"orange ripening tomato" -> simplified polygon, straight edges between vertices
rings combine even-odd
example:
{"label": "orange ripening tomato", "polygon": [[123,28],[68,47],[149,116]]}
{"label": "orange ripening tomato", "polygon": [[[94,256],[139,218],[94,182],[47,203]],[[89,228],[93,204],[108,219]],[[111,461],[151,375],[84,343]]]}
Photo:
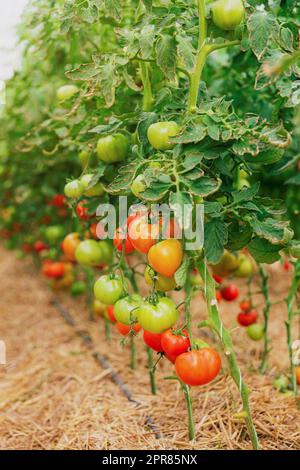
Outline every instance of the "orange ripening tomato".
{"label": "orange ripening tomato", "polygon": [[181,264],[183,259],[183,250],[181,242],[175,239],[171,239],[167,240],[164,240],[151,247],[148,254],[148,260],[150,265],[155,271],[164,276],[168,277],[172,277],[175,273]]}
{"label": "orange ripening tomato", "polygon": [[73,262],[76,260],[75,253],[76,249],[80,243],[79,235],[80,234],[76,232],[72,232],[65,237],[62,243],[61,247],[64,254],[68,260]]}
{"label": "orange ripening tomato", "polygon": [[129,254],[133,252],[135,249],[130,240],[128,234],[126,235],[123,229],[119,227],[116,231],[115,234],[113,241],[115,248],[119,251],[124,251],[125,254]]}
{"label": "orange ripening tomato", "polygon": [[[131,329],[130,330],[130,325],[126,325],[120,322],[117,322],[116,325],[119,332],[124,336],[128,335],[130,333]],[[136,323],[132,328],[132,330],[136,333],[137,333],[141,330],[141,326],[138,324],[140,323]]]}
{"label": "orange ripening tomato", "polygon": [[296,366],[298,367],[295,367],[294,371],[295,373],[297,384],[300,385],[300,366]]}
{"label": "orange ripening tomato", "polygon": [[221,367],[221,359],[218,353],[213,348],[201,348],[203,349],[189,351],[180,355],[176,358],[175,365],[176,372],[181,381],[187,385],[194,386],[204,385],[210,382],[219,374]]}
{"label": "orange ripening tomato", "polygon": [[53,262],[51,261],[47,260],[43,263],[43,267],[42,270],[45,277],[52,278],[59,278],[65,275],[65,267],[64,263],[60,262]]}
{"label": "orange ripening tomato", "polygon": [[142,216],[134,218],[130,223],[128,229],[128,236],[131,243],[134,248],[141,253],[147,254],[152,246],[156,243],[159,236],[159,224],[149,224],[147,216],[142,215]]}
{"label": "orange ripening tomato", "polygon": [[245,299],[240,302],[240,309],[245,312],[246,312],[250,311],[252,307],[251,302],[250,300],[246,299]]}

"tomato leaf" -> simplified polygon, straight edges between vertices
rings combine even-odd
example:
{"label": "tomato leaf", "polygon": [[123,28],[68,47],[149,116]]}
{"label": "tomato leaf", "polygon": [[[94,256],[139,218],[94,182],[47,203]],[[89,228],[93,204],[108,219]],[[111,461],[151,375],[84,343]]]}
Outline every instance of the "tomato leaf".
{"label": "tomato leaf", "polygon": [[174,276],[176,284],[177,287],[182,288],[186,284],[188,271],[189,267],[189,258],[186,256],[184,256],[183,260],[180,266],[177,271],[176,271]]}
{"label": "tomato leaf", "polygon": [[177,79],[176,78],[176,42],[173,36],[167,35],[163,35],[158,41],[156,45],[157,64],[165,75],[171,82],[176,83]]}
{"label": "tomato leaf", "polygon": [[204,229],[204,245],[205,255],[209,263],[216,264],[220,259],[223,253],[226,244],[228,239],[228,230],[224,220],[219,218],[215,218],[206,223]]}
{"label": "tomato leaf", "polygon": [[249,249],[250,253],[257,262],[262,263],[266,263],[271,264],[277,261],[281,258],[280,251],[284,246],[279,245],[274,245],[265,239],[255,238],[249,245]]}

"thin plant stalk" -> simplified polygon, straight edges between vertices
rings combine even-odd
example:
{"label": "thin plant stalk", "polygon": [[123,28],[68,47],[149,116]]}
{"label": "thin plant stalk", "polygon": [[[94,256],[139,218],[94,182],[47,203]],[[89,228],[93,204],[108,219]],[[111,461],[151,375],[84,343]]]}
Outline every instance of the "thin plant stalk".
{"label": "thin plant stalk", "polygon": [[156,395],[157,389],[155,379],[155,368],[153,364],[153,354],[151,348],[147,347],[148,366],[149,370],[150,385],[151,389],[151,393],[154,395]]}
{"label": "thin plant stalk", "polygon": [[195,437],[195,428],[193,415],[193,411],[192,402],[190,394],[190,390],[189,386],[181,382],[180,382],[185,397],[188,415],[188,426],[189,440],[193,440]]}
{"label": "thin plant stalk", "polygon": [[135,370],[137,366],[137,353],[135,341],[135,336],[133,335],[131,335],[130,340],[130,368],[133,370]]}
{"label": "thin plant stalk", "polygon": [[260,368],[259,366],[260,372],[264,374],[267,368],[268,364],[268,358],[270,350],[270,341],[268,333],[269,321],[269,317],[271,306],[271,301],[269,295],[269,277],[264,268],[260,264],[259,270],[262,282],[262,286],[261,291],[265,301],[265,307],[263,311],[264,321],[264,332],[263,330],[264,347],[261,359]]}

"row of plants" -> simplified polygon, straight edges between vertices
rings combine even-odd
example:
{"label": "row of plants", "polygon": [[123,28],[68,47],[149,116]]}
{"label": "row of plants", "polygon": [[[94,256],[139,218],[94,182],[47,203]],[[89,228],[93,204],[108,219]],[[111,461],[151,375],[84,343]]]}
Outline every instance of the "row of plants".
{"label": "row of plants", "polygon": [[[214,2],[201,0],[121,0],[41,0],[31,2],[19,30],[24,50],[22,67],[7,84],[7,101],[0,133],[1,234],[7,248],[16,249],[19,257],[31,252],[53,289],[70,289],[72,296],[86,294],[90,318],[103,317],[107,341],[113,323],[131,349],[131,367],[136,367],[136,336],[143,336],[147,351],[151,391],[156,394],[155,371],[160,360],[164,359],[175,365],[168,379],[179,382],[186,398],[190,440],[195,434],[190,387],[208,384],[225,371],[231,375],[240,394],[242,410],[236,414],[246,424],[253,449],[259,449],[259,443],[249,404],[249,388],[243,380],[234,349],[230,332],[223,323],[218,304],[237,300],[240,293],[234,278],[244,278],[248,286],[248,297],[241,298],[237,320],[251,339],[264,342],[259,372],[266,372],[271,347],[268,330],[270,312],[273,302],[270,298],[267,265],[283,259],[285,269],[293,271],[291,288],[285,301],[287,306],[286,325],[290,372],[275,378],[274,386],[284,392],[290,389],[296,397],[300,376],[296,323],[300,274],[300,246],[282,201],[268,191],[267,178],[297,184],[298,178],[290,180],[299,160],[299,8],[296,1],[265,1],[218,0]],[[107,215],[98,210],[105,204],[115,209],[119,223],[105,240]],[[191,301],[199,293],[206,301],[207,319],[201,322],[191,310]],[[261,312],[253,303],[253,278],[259,280],[265,304]],[[157,210],[157,204],[164,204],[171,210],[171,218]],[[203,340],[202,329],[209,329],[213,338],[210,344]],[[183,291],[183,302],[177,305],[172,291]],[[120,197],[125,197],[130,211],[122,213]],[[146,297],[141,295],[141,277],[149,288]],[[203,238],[196,242],[195,228]]]}

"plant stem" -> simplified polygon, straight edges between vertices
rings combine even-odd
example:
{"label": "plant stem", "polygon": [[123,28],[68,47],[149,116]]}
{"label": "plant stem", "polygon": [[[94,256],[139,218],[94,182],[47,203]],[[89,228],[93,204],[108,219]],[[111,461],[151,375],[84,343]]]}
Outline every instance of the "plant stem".
{"label": "plant stem", "polygon": [[219,315],[217,304],[215,289],[215,283],[207,268],[205,260],[202,258],[196,258],[195,264],[204,282],[204,292],[207,304],[208,314],[208,319],[206,324],[216,332],[219,338],[228,362],[230,373],[239,390],[245,414],[245,420],[253,447],[256,450],[260,449],[257,435],[253,422],[249,402],[249,390],[242,378],[233,347],[230,332],[224,327]]}
{"label": "plant stem", "polygon": [[108,319],[104,316],[105,332],[105,336],[107,341],[110,342],[111,342],[111,332],[110,323]]}
{"label": "plant stem", "polygon": [[94,272],[92,268],[90,267],[86,267],[85,270],[87,285],[87,301],[89,309],[89,320],[93,321],[95,318],[93,308],[93,298],[94,300],[93,291],[93,287],[95,279],[94,278]]}
{"label": "plant stem", "polygon": [[152,92],[152,89],[150,77],[149,65],[147,62],[141,61],[139,63],[140,65],[141,77],[143,85],[143,111],[147,112],[151,110],[154,100]]}
{"label": "plant stem", "polygon": [[297,261],[295,264],[293,280],[292,285],[290,289],[286,300],[288,311],[288,320],[285,322],[287,331],[287,340],[289,356],[290,364],[290,369],[292,385],[293,392],[296,398],[298,394],[298,389],[297,382],[295,374],[293,359],[292,338],[292,328],[294,315],[293,308],[294,303],[297,292],[300,282],[300,261]]}
{"label": "plant stem", "polygon": [[264,318],[264,349],[262,355],[260,367],[261,374],[266,372],[268,360],[268,355],[270,351],[269,344],[270,343],[268,335],[269,317],[270,310],[271,306],[271,301],[269,297],[269,277],[266,272],[264,268],[259,264],[259,270],[262,282],[262,293],[264,297],[265,301],[265,307],[263,312]]}
{"label": "plant stem", "polygon": [[135,340],[135,336],[132,335],[130,338],[130,348],[131,352],[130,363],[130,368],[134,370],[136,367],[137,354]]}
{"label": "plant stem", "polygon": [[150,381],[151,391],[152,394],[155,395],[157,390],[155,380],[155,369],[153,366],[153,358],[152,351],[151,349],[147,347],[148,364]]}
{"label": "plant stem", "polygon": [[190,391],[189,386],[181,382],[180,381],[182,389],[184,393],[187,407],[188,415],[188,424],[189,436],[189,440],[193,440],[195,437],[195,430],[193,414],[192,401],[191,402]]}

